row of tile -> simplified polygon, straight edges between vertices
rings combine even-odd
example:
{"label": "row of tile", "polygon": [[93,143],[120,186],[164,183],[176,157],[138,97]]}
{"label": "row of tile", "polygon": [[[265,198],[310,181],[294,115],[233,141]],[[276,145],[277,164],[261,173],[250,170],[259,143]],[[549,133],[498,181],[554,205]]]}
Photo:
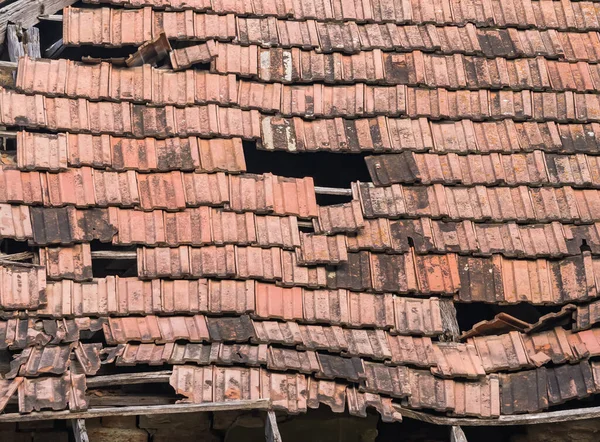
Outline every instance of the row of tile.
{"label": "row of tile", "polygon": [[16,146],[16,166],[22,170],[37,170],[64,171],[71,167],[89,166],[100,169],[110,169],[114,171],[136,170],[143,172],[159,171],[163,172],[170,171],[227,172],[234,173],[246,171],[246,165],[241,138],[221,139],[222,138],[202,139],[196,137],[157,139],[151,138],[137,139],[100,135],[60,133],[54,134],[21,131],[17,133]]}
{"label": "row of tile", "polygon": [[[31,240],[35,245],[68,244],[98,240],[102,242],[133,243],[140,241],[153,244],[171,240],[149,231],[152,221],[159,227],[151,227],[161,230],[161,214],[145,214],[141,220],[139,214],[132,211],[110,209],[110,219],[109,210],[99,208],[77,209],[73,205],[60,208],[14,206],[0,203],[0,236],[17,240]],[[359,201],[354,200],[347,204],[318,207],[318,219],[313,218],[313,223],[317,232],[326,234],[343,233],[355,233],[364,223]],[[257,225],[256,242],[261,245],[276,244],[286,248],[297,244],[293,227],[295,220],[291,218],[287,219],[280,219],[281,233],[273,217],[254,217],[254,224]],[[213,226],[212,241],[237,242],[243,243],[243,233],[239,230],[235,233],[229,227],[236,227],[240,217],[236,216],[234,222],[228,213],[222,212],[219,216],[227,218],[224,225],[223,220]],[[149,223],[144,233],[132,230],[132,222]],[[172,214],[162,213],[164,220],[172,221]],[[115,238],[118,233],[116,223],[120,223],[121,237]],[[248,241],[254,243],[254,236],[250,231]],[[153,233],[142,241],[141,237],[148,233]],[[174,232],[163,232],[171,238]],[[267,225],[267,231],[263,230],[264,221]],[[288,220],[290,224],[289,231],[286,224]],[[176,222],[186,223],[185,219]]]}
{"label": "row of tile", "polygon": [[442,255],[397,255],[377,254],[365,251],[348,254],[348,262],[327,273],[327,287],[332,288],[344,288],[355,291],[364,291],[429,294],[436,293],[449,295],[455,293],[455,299],[460,302],[481,302],[503,304],[526,302],[533,304],[562,304],[574,301],[579,302],[596,298],[599,286],[594,278],[599,272],[598,259],[593,259],[589,253],[556,261],[543,259],[531,260],[509,259],[497,254],[489,258],[458,256],[450,254]]}
{"label": "row of tile", "polygon": [[181,137],[194,136],[210,137],[219,136],[224,138],[239,137],[249,140],[260,138],[260,115],[258,111],[246,111],[236,108],[219,107],[213,104],[202,106],[189,106],[185,108],[177,108],[172,106],[158,107],[151,107],[123,102],[95,102],[83,99],[53,98],[40,95],[24,95],[1,89],[0,94],[0,124],[7,126],[15,126],[47,129],[53,131],[61,131],[83,132],[96,134],[131,135],[137,138],[153,137],[162,138],[177,136]]}
{"label": "row of tile", "polygon": [[[550,369],[542,368],[535,370],[498,376],[492,375],[476,383],[440,379],[420,370],[401,370],[376,364],[369,366],[366,380],[360,391],[356,386],[318,379],[300,374],[271,372],[265,369],[215,366],[201,367],[186,365],[174,367],[170,382],[176,393],[183,395],[187,403],[203,403],[269,398],[274,409],[283,410],[291,414],[306,412],[308,407],[315,408],[321,403],[328,405],[336,412],[343,412],[347,402],[349,414],[365,417],[367,406],[376,408],[386,422],[401,420],[401,415],[390,398],[381,395],[403,398],[400,404],[412,408],[425,408],[452,413],[459,416],[495,417],[504,414],[540,411],[567,401],[589,397],[597,392],[600,384],[597,364],[585,362],[575,365],[566,365]],[[24,413],[45,408],[83,410],[87,408],[85,397],[85,375],[76,375],[68,372],[61,377],[44,377],[36,379],[17,378],[4,381],[3,389],[10,398],[18,388],[20,411]],[[398,387],[401,386],[411,392],[409,396]]]}
{"label": "row of tile", "polygon": [[596,154],[600,145],[600,127],[599,123],[581,124],[557,124],[553,122],[517,122],[507,119],[495,122],[475,122],[471,120],[451,121],[431,121],[425,118],[413,119],[379,117],[359,119],[332,119],[304,120],[298,117],[288,118],[264,116],[262,120],[262,135],[258,143],[259,148],[272,151],[305,152],[321,151],[344,152],[371,152],[433,151],[440,153],[455,153],[459,154],[500,152],[505,153],[530,152],[536,150],[558,153],[585,153]]}
{"label": "row of tile", "polygon": [[240,82],[240,107],[245,110],[257,109],[264,113],[277,112],[279,117],[328,118],[354,118],[383,115],[387,117],[406,116],[413,118],[426,117],[433,120],[448,120],[469,119],[477,121],[486,120],[513,119],[519,121],[527,120],[529,124],[538,121],[578,122],[599,121],[600,107],[597,95],[589,93],[581,94],[570,92],[493,91],[481,90],[477,91],[415,88],[398,86],[390,87],[359,84],[348,86],[301,85],[287,86],[278,83],[268,84]]}
{"label": "row of tile", "polygon": [[567,186],[558,188],[544,187],[488,187],[477,185],[472,187],[446,186],[439,184],[420,186],[394,184],[388,187],[376,187],[371,183],[352,183],[353,193],[356,199],[360,199],[364,216],[368,218],[417,218],[426,217],[457,221],[465,220],[503,222],[516,221],[522,223],[540,222],[593,223],[600,218],[600,193],[593,189],[576,189]]}
{"label": "row of tile", "polygon": [[222,206],[227,203],[229,209],[237,212],[254,211],[261,214],[294,215],[306,218],[318,216],[313,178],[283,178],[271,174],[257,175],[250,174],[238,175],[191,173],[175,171],[162,173],[144,174],[133,171],[112,172],[84,167],[68,169],[60,173],[40,172],[25,172],[13,169],[0,169],[0,202],[53,207],[72,205],[79,207],[105,207],[109,206],[128,207],[138,207],[144,210],[164,209],[171,211],[183,210],[187,207],[210,206]]}
{"label": "row of tile", "polygon": [[453,254],[439,255],[415,255],[411,253],[392,255],[368,252],[348,253],[348,261],[340,264],[334,269],[300,266],[294,253],[279,249],[262,249],[251,247],[225,246],[209,246],[201,248],[138,248],[138,274],[140,278],[195,278],[210,277],[244,279],[250,278],[266,281],[274,281],[283,286],[298,286],[316,288],[344,289],[382,293],[456,294],[458,300],[465,302],[515,303],[525,301],[535,304],[559,304],[596,298],[598,287],[594,276],[599,272],[597,259],[593,259],[589,252],[557,261],[544,259],[530,260],[509,259],[496,254],[489,258],[458,256]]}
{"label": "row of tile", "polygon": [[[160,317],[156,316],[109,318],[103,329],[106,341],[109,345],[124,344],[131,342],[154,343],[169,343],[182,340],[194,343],[209,342],[249,342],[272,344],[297,345],[308,350],[326,350],[334,352],[345,351],[351,356],[373,355],[375,352],[370,343],[361,344],[360,338],[369,340],[370,335],[386,342],[382,344],[389,350],[388,337],[389,333],[373,330],[364,330],[316,325],[303,325],[293,322],[261,321],[251,320],[248,316],[230,317],[206,317],[202,315],[193,316],[176,316]],[[405,333],[415,333],[441,334],[443,325],[439,315],[436,319],[433,313],[434,309],[422,307],[419,313],[426,313],[422,317],[416,312],[406,314],[403,309],[397,325],[404,328]],[[286,327],[294,334],[281,341],[282,336],[277,340],[277,332]],[[415,300],[416,311],[419,301],[423,304],[429,301]],[[335,341],[331,343],[327,335],[335,336]],[[393,329],[392,333],[400,333],[402,329]]]}
{"label": "row of tile", "polygon": [[[347,253],[347,262],[338,263],[337,268],[327,269],[323,266],[307,267],[299,265],[295,252],[275,248],[244,247],[230,245],[193,248],[185,246],[172,248],[138,248],[138,275],[141,279],[172,278],[202,279],[208,277],[243,280],[250,279],[277,283],[285,287],[298,287],[344,289],[360,292],[455,295],[460,302],[515,303],[524,301],[535,304],[556,304],[593,299],[598,296],[598,284],[595,278],[600,272],[599,261],[588,252],[558,260],[535,259],[525,260],[506,258],[501,255],[493,255],[489,258],[461,256],[453,254],[437,255],[415,255],[411,253],[392,255],[364,251]],[[40,264],[45,267],[48,279],[60,280],[91,281],[93,277],[89,244],[79,244],[69,247],[40,248]],[[25,305],[31,301],[33,288],[25,287],[12,297],[18,298],[12,304]],[[22,277],[40,277],[37,268],[30,276],[26,271]],[[340,294],[333,296],[335,292],[323,292],[336,299]],[[384,300],[364,295],[365,302],[369,299]],[[248,297],[248,288],[240,292]],[[70,288],[65,294],[75,296]]]}
{"label": "row of tile", "polygon": [[[169,39],[233,41],[241,45],[256,45],[267,47],[318,49],[324,53],[337,52],[354,53],[376,49],[400,51],[416,50],[438,52],[445,54],[462,53],[492,57],[514,58],[543,56],[551,58],[563,58],[569,61],[600,62],[600,42],[597,32],[584,33],[530,30],[478,28],[471,23],[460,26],[436,26],[432,24],[406,25],[375,23],[364,24],[353,21],[335,22],[297,21],[272,17],[253,18],[236,16],[232,14],[222,15],[199,13],[188,10],[183,12],[167,11],[154,11],[147,7],[143,9],[126,9],[102,8],[84,9],[69,7],[63,13],[63,43],[69,45],[100,45],[105,46],[140,45],[157,37],[164,32]],[[96,26],[101,26],[102,32],[97,31]]]}
{"label": "row of tile", "polygon": [[86,0],[85,3],[122,5],[129,7],[139,7],[148,6],[158,9],[168,8],[175,10],[211,11],[220,14],[231,13],[244,16],[291,18],[300,20],[313,19],[324,21],[346,21],[390,23],[426,23],[463,25],[467,23],[473,23],[478,26],[513,27],[524,28],[589,30],[600,29],[600,6],[591,1],[548,2],[537,0],[508,0],[507,4],[501,4],[488,0],[442,0],[424,4],[418,0],[404,0],[400,3],[389,0],[362,0],[348,4],[340,0],[311,0],[307,2],[296,0],[271,2],[264,0],[235,1],[229,0],[199,0],[187,1],[179,0],[166,2],[165,0]]}
{"label": "row of tile", "polygon": [[[184,396],[187,403],[203,403],[215,401],[237,400],[267,398],[271,400],[271,406],[276,410],[283,410],[290,414],[296,414],[308,411],[307,407],[318,408],[320,403],[328,404],[336,413],[344,412],[347,402],[349,415],[367,417],[366,407],[373,407],[379,412],[384,422],[401,421],[401,414],[393,405],[392,400],[370,392],[359,392],[358,388],[325,380],[317,380],[313,377],[299,374],[270,372],[264,369],[229,367],[197,367],[184,365],[174,367],[170,382],[176,393]],[[388,381],[392,382],[392,369],[388,371]],[[369,390],[377,390],[374,385]]]}
{"label": "row of tile", "polygon": [[[232,337],[234,332],[241,342],[243,334],[247,335],[246,341],[253,335],[253,344],[271,344],[276,346],[295,347],[299,350],[320,351],[352,357],[361,357],[379,361],[387,361],[393,365],[411,365],[430,368],[437,363],[432,357],[432,341],[430,337],[393,335],[388,331],[377,329],[362,329],[344,328],[337,326],[303,325],[290,321],[249,321],[246,316],[235,318],[212,318],[213,323],[212,332],[220,342],[224,336]],[[52,345],[62,345],[79,342],[81,332],[89,330],[96,331],[104,329],[112,340],[111,329],[105,317],[92,321],[88,318],[82,318],[40,321],[37,317],[28,319],[11,319],[0,321],[0,348],[15,350]],[[152,343],[147,325],[148,318],[158,336],[159,342],[164,336],[159,334],[165,332],[168,336],[167,343],[173,343],[173,323],[178,336],[184,336],[184,340],[199,343],[203,342],[196,329],[194,317],[189,316],[169,317],[153,317],[139,317],[113,318],[113,324],[117,327],[128,326],[127,330],[118,329],[120,339],[124,345],[130,341],[140,341],[141,333],[149,340],[144,343]],[[109,351],[107,355],[107,363],[109,363],[113,352]],[[228,327],[232,329],[225,334],[219,334]],[[200,316],[203,325],[206,318]],[[119,345],[115,341],[112,345]]]}
{"label": "row of tile", "polygon": [[[116,208],[102,209],[97,208],[81,210],[70,206],[62,208],[47,208],[31,207],[31,215],[26,207],[0,204],[0,214],[4,215],[0,230],[1,236],[18,240],[29,239],[34,244],[40,245],[80,243],[95,240],[122,245],[140,244],[151,245],[170,245],[189,244],[200,245],[208,243],[257,245],[262,247],[277,246],[289,249],[301,246],[296,217],[257,216],[251,213],[237,213],[203,207],[197,209],[186,209],[176,213],[157,210],[150,212]],[[26,230],[26,235],[14,229],[15,225]]]}
{"label": "row of tile", "polygon": [[[117,364],[125,365],[193,362],[202,365],[216,363],[242,363],[258,367],[266,356],[266,345],[279,355],[288,354],[287,360],[305,361],[311,359],[310,355],[296,354],[297,350],[326,352],[353,358],[359,357],[382,361],[391,366],[406,365],[427,368],[435,375],[446,378],[480,378],[486,374],[535,368],[548,364],[561,365],[600,355],[600,331],[596,329],[574,332],[558,327],[546,331],[527,334],[514,331],[498,335],[471,336],[466,343],[434,342],[427,336],[414,336],[414,330],[403,330],[413,336],[394,334],[402,330],[372,330],[315,325],[302,325],[295,322],[262,321],[250,320],[245,316],[234,318],[208,318],[197,316],[148,317],[139,318],[132,317],[103,319],[105,336],[117,348],[101,350],[108,355],[106,364],[118,357]],[[61,374],[69,363],[44,364],[41,359],[54,361],[70,353],[65,348],[73,348],[77,361],[93,375],[98,368],[99,344],[83,344],[78,341],[80,331],[87,327],[75,327],[69,338],[62,332],[42,331],[33,329],[35,320],[12,319],[0,322],[3,348],[26,350],[12,366],[11,375],[17,375],[19,368],[31,359],[31,376],[46,372]],[[310,372],[302,362],[288,366],[292,370]],[[278,370],[286,370],[285,365],[277,362]],[[188,343],[175,343],[182,340]]]}
{"label": "row of tile", "polygon": [[237,104],[239,83],[234,75],[222,75],[212,74],[204,70],[189,70],[178,72],[168,69],[157,69],[148,64],[136,67],[119,67],[105,61],[95,64],[80,63],[65,59],[31,59],[26,56],[19,59],[15,87],[28,94],[39,93],[50,96],[68,96],[74,98],[85,98],[93,100],[106,100],[136,102],[147,102],[157,105],[169,104],[183,106],[194,104],[207,104],[211,103],[226,106]]}
{"label": "row of tile", "polygon": [[446,184],[500,186],[504,185],[511,186],[525,185],[534,186],[558,186],[569,185],[575,187],[595,188],[600,186],[600,157],[590,156],[584,154],[568,155],[559,155],[537,151],[529,153],[503,155],[496,153],[481,155],[458,155],[454,153],[443,154],[406,152],[397,154],[370,156],[365,159],[373,183],[378,186],[388,186],[392,184],[408,184],[412,183],[429,184],[441,183]]}
{"label": "row of tile", "polygon": [[[174,213],[160,211],[142,212],[134,210],[113,208],[108,209],[42,208],[30,208],[0,204],[1,223],[0,235],[17,240],[29,240],[38,245],[65,244],[89,242],[95,239],[120,245],[138,244],[142,245],[221,244],[257,245],[263,247],[279,247],[291,249],[301,246],[296,217],[259,216],[250,213],[240,214],[202,207]],[[579,254],[584,241],[594,255],[600,254],[600,228],[597,223],[586,225],[561,224],[557,222],[525,226],[513,222],[491,223],[474,223],[468,220],[455,222],[433,220],[427,217],[403,220],[363,219],[359,202],[355,200],[351,203],[319,208],[319,218],[313,220],[318,232],[329,234],[347,233],[346,242],[348,251],[370,250],[374,252],[405,253],[413,247],[418,254],[437,253],[451,253],[485,255],[500,253],[508,257],[530,258],[543,257],[555,258]]]}
{"label": "row of tile", "polygon": [[[542,368],[535,370],[497,376],[492,375],[479,382],[471,383],[437,378],[425,371],[407,369],[407,377],[401,377],[394,368],[376,365],[370,368],[363,388],[367,391],[374,391],[395,397],[402,396],[400,385],[410,390],[410,396],[403,398],[401,404],[410,408],[428,408],[461,416],[496,417],[501,414],[510,414],[539,411],[571,400],[582,399],[597,393],[600,386],[599,368],[596,363],[583,362],[575,365],[566,365],[550,369]],[[172,380],[177,392],[188,397],[194,402],[202,403],[211,397],[211,390],[203,385],[214,385],[214,377],[211,372],[220,369],[185,366],[175,366]],[[280,374],[281,380],[277,379],[285,399],[283,409],[288,410],[304,409],[299,403],[304,403],[305,395],[294,395],[291,408],[288,403],[290,392],[310,391],[311,387],[297,388],[290,388],[289,378],[296,375],[296,380],[303,375]],[[256,375],[252,379],[252,374],[241,374],[224,376],[225,379],[235,379],[241,392],[256,391],[263,384],[258,380],[258,369],[236,368],[228,370],[256,371]],[[242,393],[240,397],[246,399],[252,397],[251,393]],[[271,385],[276,374],[271,373]],[[343,410],[343,406],[334,408]]]}
{"label": "row of tile", "polygon": [[101,367],[100,353],[103,349],[102,343],[84,343],[78,342],[64,345],[51,345],[28,347],[22,350],[11,362],[10,367],[10,371],[4,374],[4,379],[13,379],[18,376],[31,378],[46,374],[53,374],[62,375],[71,369],[75,372],[87,375],[95,375]]}
{"label": "row of tile", "polygon": [[[310,290],[298,288],[285,288],[253,281],[179,280],[172,281],[164,280],[143,281],[136,278],[124,278],[106,277],[83,283],[68,280],[49,281],[45,292],[46,302],[35,306],[37,316],[42,317],[69,317],[144,314],[203,313],[214,314],[249,313],[255,318],[290,320],[310,324],[314,323],[390,329],[395,333],[433,336],[441,334],[445,328],[441,316],[440,303],[448,302],[434,298],[403,298],[385,294],[356,293],[345,290]],[[24,303],[11,305],[21,309],[27,308]],[[138,321],[125,317],[125,321]]]}
{"label": "row of tile", "polygon": [[559,258],[571,255],[580,255],[584,243],[594,255],[600,254],[600,227],[599,223],[587,225],[571,225],[554,222],[546,224],[522,225],[514,222],[498,223],[475,223],[471,221],[449,222],[425,218],[405,220],[390,220],[378,218],[364,220],[364,225],[355,236],[346,236],[348,252],[367,250],[374,252],[401,253],[409,252],[413,247],[417,254],[440,253],[457,253],[463,255],[487,256],[500,253],[506,257],[519,258]]}
{"label": "row of tile", "polygon": [[0,350],[12,349],[10,350],[23,349],[30,347],[42,347],[48,345],[56,345],[76,343],[80,340],[81,333],[96,332],[101,331],[107,318],[99,318],[93,319],[89,317],[85,317],[70,319],[43,319],[34,317],[28,318],[17,318],[19,317],[0,321]]}
{"label": "row of tile", "polygon": [[257,46],[242,46],[220,42],[216,48],[217,55],[211,65],[211,72],[253,78],[266,82],[289,83],[348,83],[363,82],[393,85],[426,86],[431,88],[466,89],[494,89],[509,88],[515,90],[560,90],[593,91],[593,85],[600,85],[600,72],[597,65],[583,62],[571,63],[565,61],[547,60],[542,57],[513,59],[483,57],[459,54],[451,55],[438,55],[415,51],[408,53],[389,53],[376,49],[351,55],[336,53],[325,54],[314,51],[304,51],[298,48],[286,49],[276,48],[264,49]]}
{"label": "row of tile", "polygon": [[[401,360],[404,364],[431,368],[431,372],[438,377],[449,378],[478,379],[492,373],[536,368],[549,363],[556,365],[574,363],[598,354],[598,336],[591,331],[574,333],[558,327],[548,331],[530,335],[517,332],[471,338],[467,344],[447,342],[433,342],[427,337],[408,337],[388,335],[393,355],[391,360],[386,361],[386,365],[397,365]],[[316,377],[330,379],[337,378],[355,381],[363,379],[370,363],[353,356],[343,361],[329,353],[317,353],[313,350],[301,352],[293,348],[271,346],[267,344],[199,343],[171,343],[162,344],[148,343],[135,343],[119,344],[117,350],[109,352],[115,355],[117,365],[131,366],[139,364],[159,365],[166,364],[230,365],[241,364],[253,367],[266,366],[270,369],[281,371],[291,370],[308,374],[323,371]],[[424,358],[419,360],[416,354],[409,356],[409,351],[417,351],[420,355],[427,354]],[[336,375],[335,365],[344,371]],[[352,375],[347,375],[346,368],[350,368]],[[399,344],[398,352],[392,347]]]}
{"label": "row of tile", "polygon": [[321,117],[357,117],[374,115],[443,118],[469,118],[473,119],[506,118],[545,120],[598,120],[597,96],[593,94],[574,94],[569,91],[593,92],[600,83],[600,69],[597,75],[582,74],[581,65],[546,61],[567,68],[554,82],[550,80],[560,73],[554,69],[549,70],[550,76],[544,87],[552,92],[466,90],[450,91],[442,89],[448,85],[438,85],[439,89],[428,89],[400,86],[371,86],[361,83],[350,86],[308,85],[284,85],[280,83],[261,83],[236,79],[232,74],[220,75],[191,70],[180,72],[152,68],[148,65],[130,68],[113,67],[108,62],[95,65],[78,63],[68,60],[33,60],[24,57],[20,59],[16,87],[24,93],[96,100],[102,99],[132,102],[146,102],[157,106],[171,105],[182,106],[216,104],[223,106],[237,105],[244,110],[254,109],[269,113],[273,111],[284,116]]}

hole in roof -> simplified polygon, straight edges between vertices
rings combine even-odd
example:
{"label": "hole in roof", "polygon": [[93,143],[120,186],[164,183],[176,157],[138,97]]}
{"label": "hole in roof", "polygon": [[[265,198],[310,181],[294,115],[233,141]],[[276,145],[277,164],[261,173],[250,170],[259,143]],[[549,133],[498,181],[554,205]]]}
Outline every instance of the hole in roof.
{"label": "hole in roof", "polygon": [[454,305],[456,309],[459,328],[462,333],[471,330],[477,322],[492,320],[498,313],[506,313],[522,321],[532,324],[537,322],[541,316],[560,311],[562,306],[535,306],[526,302],[510,305],[504,305],[490,304],[478,302],[470,303],[461,303],[455,302]]}
{"label": "hole in roof", "polygon": [[[312,177],[316,186],[343,189],[350,189],[352,182],[361,181],[371,181],[369,173],[364,159],[369,153],[345,154],[339,154],[327,152],[305,152],[294,154],[283,151],[267,151],[257,149],[256,142],[245,142],[243,144],[247,172],[256,174],[271,173],[278,176],[299,178]],[[345,203],[352,200],[352,195],[333,195],[317,194],[317,204],[322,205],[328,205]]]}
{"label": "hole in roof", "polygon": [[93,240],[90,246],[92,254],[92,273],[94,278],[103,278],[107,276],[132,277],[137,277],[137,265],[136,248],[132,246],[123,247],[119,246],[115,246],[109,243],[103,243],[97,240]]}
{"label": "hole in roof", "polygon": [[30,246],[26,241],[18,241],[11,239],[4,239],[0,241],[0,253],[3,255],[13,255],[12,258],[14,258],[14,262],[25,263],[32,263],[35,255],[34,252],[34,248]]}
{"label": "hole in roof", "polygon": [[583,252],[591,252],[591,248],[587,242],[586,238],[581,240],[580,251]]}

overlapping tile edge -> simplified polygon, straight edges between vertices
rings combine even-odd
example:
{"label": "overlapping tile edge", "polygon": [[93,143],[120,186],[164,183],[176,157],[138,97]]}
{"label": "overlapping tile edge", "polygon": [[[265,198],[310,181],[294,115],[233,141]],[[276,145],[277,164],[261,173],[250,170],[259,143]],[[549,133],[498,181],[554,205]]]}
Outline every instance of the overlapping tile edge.
{"label": "overlapping tile edge", "polygon": [[[15,356],[3,377],[1,409],[18,390],[20,413],[49,409],[87,409],[85,378],[127,366],[172,365],[171,386],[192,403],[269,397],[273,408],[295,414],[325,403],[335,411],[364,417],[371,406],[387,421],[401,420],[401,407],[487,418],[538,411],[600,393],[600,300],[600,94],[600,7],[595,2],[516,0],[506,9],[485,0],[442,0],[436,9],[416,0],[355,2],[352,7],[340,1],[282,2],[199,0],[180,2],[114,0],[101,7],[65,9],[64,43],[112,47],[143,44],[165,32],[168,39],[197,42],[171,53],[171,69],[78,63],[68,60],[19,60],[16,90],[0,90],[0,124],[17,130],[17,156],[0,168],[0,238],[29,242],[35,249],[34,265],[0,261],[0,349]],[[319,207],[312,177],[292,178],[247,173],[244,142],[268,151],[372,153],[365,161],[373,183],[352,182],[352,202]],[[458,338],[455,306],[463,303],[516,304],[524,303],[562,308],[531,325],[504,313],[483,320]],[[92,244],[94,240],[131,248],[137,257],[137,277],[94,277]],[[107,346],[80,339],[80,332],[103,334]],[[197,63],[210,63],[210,70],[189,68]],[[315,233],[301,231],[309,220]]]}

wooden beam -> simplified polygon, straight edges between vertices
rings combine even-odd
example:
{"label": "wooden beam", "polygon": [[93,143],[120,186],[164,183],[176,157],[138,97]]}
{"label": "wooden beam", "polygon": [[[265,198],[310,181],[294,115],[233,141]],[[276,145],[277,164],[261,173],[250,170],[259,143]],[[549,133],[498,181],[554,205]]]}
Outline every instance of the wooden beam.
{"label": "wooden beam", "polygon": [[522,415],[503,415],[496,419],[482,418],[457,418],[431,415],[427,413],[403,408],[398,405],[394,404],[395,409],[405,417],[437,425],[450,426],[505,426],[532,425],[591,419],[600,417],[600,407],[594,407],[526,414]]}
{"label": "wooden beam", "polygon": [[47,48],[45,52],[46,58],[58,58],[64,50],[65,48],[62,37],[55,42]]}
{"label": "wooden beam", "polygon": [[77,0],[46,0],[42,1],[22,0],[18,0],[10,4],[0,8],[0,44],[4,42],[6,30],[9,23],[14,23],[18,24],[23,28],[29,28],[35,25],[39,22],[39,16],[44,15],[52,15],[66,7],[74,4]]}
{"label": "wooden beam", "polygon": [[89,439],[84,419],[72,419],[71,423],[73,430],[75,442],[89,442]]}
{"label": "wooden beam", "polygon": [[34,412],[26,414],[16,413],[9,413],[0,415],[0,422],[17,422],[53,420],[84,419],[111,416],[124,416],[153,415],[169,413],[184,413],[218,411],[257,410],[266,410],[270,408],[270,399],[258,399],[256,400],[235,400],[223,402],[216,402],[197,404],[178,404],[147,406],[92,408],[85,411],[52,411]]}
{"label": "wooden beam", "polygon": [[107,393],[102,395],[88,394],[86,398],[90,407],[119,407],[137,405],[137,406],[158,405],[166,405],[176,403],[177,399],[171,396],[157,396],[133,394],[127,394],[123,393],[118,395],[108,393],[102,390],[98,391],[98,393]]}
{"label": "wooden beam", "polygon": [[270,409],[267,413],[265,423],[265,434],[266,442],[283,442],[279,431],[277,422],[275,412]]}
{"label": "wooden beam", "polygon": [[329,195],[348,196],[352,196],[352,189],[336,188],[329,187],[315,186],[315,193],[320,194]]}
{"label": "wooden beam", "polygon": [[91,257],[95,259],[118,260],[133,260],[137,259],[137,251],[103,250],[101,251],[91,251]]}
{"label": "wooden beam", "polygon": [[131,373],[110,375],[98,376],[91,376],[86,378],[86,382],[87,388],[103,387],[123,385],[128,385],[150,383],[168,383],[171,375],[173,371],[167,370],[162,371],[152,372]]}
{"label": "wooden beam", "polygon": [[56,14],[54,15],[42,15],[38,16],[38,20],[40,21],[44,21],[63,22],[63,17],[65,16]]}
{"label": "wooden beam", "polygon": [[[0,137],[9,138],[15,138],[17,137],[17,133],[16,131],[12,131],[0,130]],[[15,70],[17,67],[17,63],[12,62],[0,61],[0,68],[4,67],[9,68],[14,67]]]}
{"label": "wooden beam", "polygon": [[0,262],[5,261],[12,261],[10,262],[22,261],[26,260],[31,259],[35,256],[32,252],[18,252],[20,253],[8,254],[0,253]]}
{"label": "wooden beam", "polygon": [[450,434],[450,442],[468,442],[463,430],[460,426],[452,426]]}

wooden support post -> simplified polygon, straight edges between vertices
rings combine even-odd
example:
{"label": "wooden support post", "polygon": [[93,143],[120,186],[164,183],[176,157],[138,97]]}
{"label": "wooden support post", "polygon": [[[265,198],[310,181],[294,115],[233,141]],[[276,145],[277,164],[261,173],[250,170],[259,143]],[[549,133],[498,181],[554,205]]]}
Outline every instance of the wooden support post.
{"label": "wooden support post", "polygon": [[40,40],[39,33],[39,29],[34,27],[24,30],[17,25],[11,24],[7,26],[6,34],[9,57],[10,61],[17,62],[20,57],[27,55],[32,58],[41,58]]}
{"label": "wooden support post", "polygon": [[13,62],[17,62],[20,57],[24,56],[25,52],[23,47],[21,44],[19,36],[20,30],[17,25],[11,24],[7,26],[6,35],[8,51],[9,59]]}
{"label": "wooden support post", "polygon": [[85,419],[73,419],[71,423],[73,430],[75,442],[89,442],[89,439],[85,423]]}
{"label": "wooden support post", "polygon": [[442,319],[442,323],[444,330],[444,335],[440,337],[440,339],[449,342],[458,342],[460,339],[460,331],[457,319],[457,315],[456,310],[454,304],[452,300],[444,299],[440,299],[440,310]]}
{"label": "wooden support post", "polygon": [[460,426],[453,426],[451,427],[450,438],[450,442],[467,442],[467,439],[464,433],[464,432]]}
{"label": "wooden support post", "polygon": [[271,410],[267,412],[265,423],[265,434],[266,442],[282,442],[282,440],[278,427],[275,412]]}

